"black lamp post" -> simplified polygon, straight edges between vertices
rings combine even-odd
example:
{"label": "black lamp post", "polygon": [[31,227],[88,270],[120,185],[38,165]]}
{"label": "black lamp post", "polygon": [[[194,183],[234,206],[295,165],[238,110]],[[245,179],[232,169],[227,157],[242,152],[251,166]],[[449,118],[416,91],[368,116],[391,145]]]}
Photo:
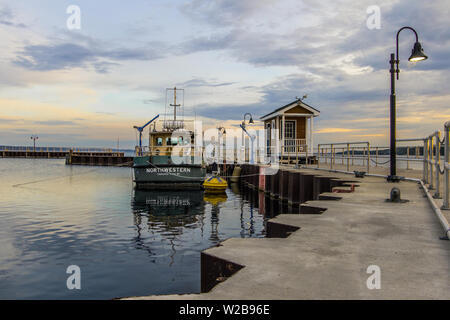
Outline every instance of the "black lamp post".
{"label": "black lamp post", "polygon": [[[246,125],[245,123],[247,115],[250,116],[249,123],[250,124],[254,124],[254,122],[251,114],[249,113],[245,113],[244,115],[244,119],[241,125],[240,126],[243,130],[249,137],[251,141],[251,146],[250,163],[253,164],[254,162],[253,151],[255,136],[250,134],[246,129]],[[242,141],[244,141],[244,137],[242,135]]]}
{"label": "black lamp post", "polygon": [[245,122],[247,114],[249,117],[250,115],[249,124],[253,124],[254,122],[251,114],[249,113],[245,113],[244,116],[244,122],[243,120],[242,124],[245,128]]}
{"label": "black lamp post", "polygon": [[391,85],[390,106],[390,174],[387,178],[388,181],[393,182],[397,182],[401,179],[396,174],[396,105],[395,82],[395,73],[397,76],[397,80],[399,77],[399,44],[398,46],[400,32],[405,29],[408,29],[414,32],[416,39],[411,55],[408,60],[414,62],[425,60],[428,58],[424,53],[421,45],[418,40],[418,36],[416,31],[412,28],[408,26],[402,28],[397,32],[396,41],[396,57],[394,53],[391,53],[390,60]]}
{"label": "black lamp post", "polygon": [[32,135],[34,136],[31,136],[32,141],[33,139],[33,151],[35,154],[36,150],[36,141],[39,137],[37,135]]}

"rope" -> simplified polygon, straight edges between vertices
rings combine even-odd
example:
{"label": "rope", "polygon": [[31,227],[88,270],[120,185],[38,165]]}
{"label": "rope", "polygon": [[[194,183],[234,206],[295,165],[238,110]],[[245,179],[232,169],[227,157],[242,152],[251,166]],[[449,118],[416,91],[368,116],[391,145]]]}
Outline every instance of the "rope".
{"label": "rope", "polygon": [[48,181],[55,180],[68,177],[78,176],[93,172],[94,171],[99,170],[99,168],[94,168],[96,169],[89,170],[89,171],[77,174],[66,175],[62,176],[52,177],[44,179],[37,180],[23,183],[12,185],[12,187],[20,187],[26,185],[43,182]]}
{"label": "rope", "polygon": [[385,162],[381,163],[380,163],[376,161],[372,159],[374,158],[370,158],[370,160],[378,165],[383,165],[391,161],[390,160],[390,159]]}
{"label": "rope", "polygon": [[[72,177],[77,176],[84,175],[101,169],[101,167],[98,167],[82,173],[76,174],[65,175],[61,176],[45,178],[45,179],[36,180],[17,184],[11,186],[14,187],[20,187],[26,185],[38,183],[43,182],[60,179],[68,177]],[[134,163],[132,162],[134,161],[130,161],[120,164],[114,164],[109,167],[122,167],[128,164]]]}
{"label": "rope", "polygon": [[442,171],[440,165],[438,165],[438,168],[440,175],[444,175],[445,173],[445,166],[443,170]]}

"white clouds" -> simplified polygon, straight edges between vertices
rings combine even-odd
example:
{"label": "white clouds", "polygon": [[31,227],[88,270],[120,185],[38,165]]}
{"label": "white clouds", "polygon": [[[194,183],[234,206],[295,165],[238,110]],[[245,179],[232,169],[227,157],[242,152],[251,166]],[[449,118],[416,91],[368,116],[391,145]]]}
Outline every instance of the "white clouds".
{"label": "white clouds", "polygon": [[[184,1],[180,7],[171,2],[151,7],[151,20],[139,12],[150,7],[141,3],[127,4],[123,14],[119,4],[113,5],[108,13],[118,23],[111,30],[106,26],[99,32],[106,17],[100,17],[103,0],[88,5],[98,11],[84,10],[87,18],[99,16],[99,22],[90,20],[83,24],[82,32],[73,33],[57,28],[35,31],[17,26],[30,25],[30,21],[21,21],[12,12],[0,11],[0,23],[9,30],[0,32],[6,38],[0,58],[0,70],[9,76],[0,80],[3,95],[23,94],[38,101],[45,95],[59,102],[61,108],[73,105],[64,101],[64,95],[71,92],[60,87],[93,88],[98,92],[95,99],[81,106],[102,112],[127,112],[135,116],[145,117],[161,110],[161,97],[165,88],[176,85],[187,87],[189,106],[196,105],[197,115],[223,120],[240,119],[244,109],[260,115],[307,93],[309,102],[322,111],[318,125],[321,130],[350,126],[353,119],[359,129],[384,130],[388,101],[388,55],[393,49],[396,30],[405,24],[410,24],[418,30],[420,39],[430,59],[414,66],[405,61],[413,41],[405,32],[401,39],[401,76],[398,86],[398,101],[407,105],[398,112],[403,119],[418,119],[423,113],[424,106],[442,113],[450,102],[447,96],[450,86],[446,72],[450,67],[450,33],[447,22],[450,9],[444,0],[425,2],[416,0],[378,1],[255,0],[237,1],[226,0],[206,1]],[[368,30],[366,26],[366,7],[376,4],[381,8],[382,26],[381,30]],[[426,116],[424,130],[435,126],[437,120]],[[5,89],[16,85],[26,85],[25,91]],[[127,30],[125,39],[116,33],[120,29]],[[430,106],[428,100],[434,98],[439,101]],[[400,123],[400,129],[406,128],[410,122]],[[152,33],[144,34],[151,24]]]}

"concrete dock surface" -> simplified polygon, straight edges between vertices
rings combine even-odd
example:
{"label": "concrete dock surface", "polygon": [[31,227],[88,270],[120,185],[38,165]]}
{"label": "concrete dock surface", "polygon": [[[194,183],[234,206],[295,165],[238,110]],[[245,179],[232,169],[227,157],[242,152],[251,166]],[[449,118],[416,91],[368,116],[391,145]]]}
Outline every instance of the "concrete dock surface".
{"label": "concrete dock surface", "polygon": [[[281,214],[269,221],[280,224],[300,227],[287,238],[234,238],[223,241],[221,246],[204,250],[206,254],[244,266],[241,270],[206,293],[198,294],[134,297],[128,299],[349,299],[450,299],[450,241],[440,239],[444,234],[443,229],[418,183],[407,181],[393,184],[380,177],[356,178],[350,175],[303,169],[302,172],[356,181],[357,186],[354,193],[329,194],[342,198],[338,200],[326,200],[308,201],[304,205],[328,209],[321,214]],[[368,273],[369,266],[378,266],[380,271],[380,289],[369,289],[367,282],[373,271]],[[410,201],[403,203],[385,202],[393,186],[400,188],[402,198]]]}

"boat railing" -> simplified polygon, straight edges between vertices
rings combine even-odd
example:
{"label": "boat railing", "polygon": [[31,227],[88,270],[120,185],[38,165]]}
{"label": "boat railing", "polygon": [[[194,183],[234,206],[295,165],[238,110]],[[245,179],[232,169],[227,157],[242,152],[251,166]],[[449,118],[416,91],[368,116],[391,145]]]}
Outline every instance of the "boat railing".
{"label": "boat railing", "polygon": [[171,146],[152,146],[150,147],[146,146],[142,147],[143,155],[150,156],[158,155],[177,156],[202,156],[203,152],[203,148],[199,147],[191,146],[189,151],[189,146],[175,145]]}
{"label": "boat railing", "polygon": [[172,130],[183,129],[185,128],[185,124],[184,120],[164,120],[163,123],[163,129],[168,130]]}

